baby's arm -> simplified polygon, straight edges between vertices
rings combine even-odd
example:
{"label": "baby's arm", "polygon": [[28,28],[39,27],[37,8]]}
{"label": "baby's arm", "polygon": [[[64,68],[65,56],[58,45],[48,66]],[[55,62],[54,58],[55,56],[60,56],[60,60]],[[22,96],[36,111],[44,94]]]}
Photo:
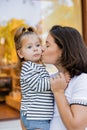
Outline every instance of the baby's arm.
{"label": "baby's arm", "polygon": [[28,90],[31,90],[40,92],[47,91],[51,90],[50,85],[50,77],[47,71],[44,69],[39,70],[34,68],[26,63],[26,64],[23,65],[23,70],[22,68],[23,72],[22,70],[23,75],[22,80],[23,80],[25,84],[27,84],[28,87],[29,85]]}

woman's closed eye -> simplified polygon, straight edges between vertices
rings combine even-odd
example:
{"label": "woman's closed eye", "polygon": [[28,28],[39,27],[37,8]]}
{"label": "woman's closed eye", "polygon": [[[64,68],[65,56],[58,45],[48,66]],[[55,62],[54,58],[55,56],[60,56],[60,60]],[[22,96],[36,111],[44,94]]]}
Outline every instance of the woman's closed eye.
{"label": "woman's closed eye", "polygon": [[49,47],[51,46],[48,44],[46,44],[47,49]]}
{"label": "woman's closed eye", "polygon": [[47,48],[50,47],[50,45],[47,41],[45,45]]}
{"label": "woman's closed eye", "polygon": [[48,41],[47,40],[45,46],[48,48],[50,45]]}
{"label": "woman's closed eye", "polygon": [[47,49],[49,46],[50,45],[46,45]]}

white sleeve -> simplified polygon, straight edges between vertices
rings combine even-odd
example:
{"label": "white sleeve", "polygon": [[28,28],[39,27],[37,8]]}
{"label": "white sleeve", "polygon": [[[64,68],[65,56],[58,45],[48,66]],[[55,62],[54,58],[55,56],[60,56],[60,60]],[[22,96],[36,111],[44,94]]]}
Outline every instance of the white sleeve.
{"label": "white sleeve", "polygon": [[76,80],[75,84],[74,84],[71,98],[71,103],[69,104],[78,104],[87,106],[87,74],[82,74],[79,76],[78,77]]}

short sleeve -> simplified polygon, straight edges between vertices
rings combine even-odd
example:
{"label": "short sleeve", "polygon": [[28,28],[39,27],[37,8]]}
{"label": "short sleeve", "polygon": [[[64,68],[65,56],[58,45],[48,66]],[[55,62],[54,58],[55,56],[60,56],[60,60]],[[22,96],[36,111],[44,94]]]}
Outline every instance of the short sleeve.
{"label": "short sleeve", "polygon": [[76,76],[78,77],[74,80],[76,80],[73,86],[71,97],[71,103],[69,104],[78,104],[87,106],[87,74],[81,74],[80,76]]}

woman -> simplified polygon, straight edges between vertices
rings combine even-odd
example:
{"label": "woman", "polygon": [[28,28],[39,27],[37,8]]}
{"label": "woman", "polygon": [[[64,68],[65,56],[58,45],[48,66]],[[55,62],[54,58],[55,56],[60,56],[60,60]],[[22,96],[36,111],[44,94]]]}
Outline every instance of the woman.
{"label": "woman", "polygon": [[[54,115],[50,125],[50,130],[86,130],[87,124],[87,49],[79,32],[75,29],[71,27],[64,27],[56,25],[55,25],[50,30],[46,40],[46,44],[43,48],[43,52],[42,57],[43,62],[53,64],[56,66],[61,73],[59,75],[52,79],[51,80],[52,89],[55,99]],[[69,73],[71,78],[69,82],[68,87],[64,76],[65,73]]]}

